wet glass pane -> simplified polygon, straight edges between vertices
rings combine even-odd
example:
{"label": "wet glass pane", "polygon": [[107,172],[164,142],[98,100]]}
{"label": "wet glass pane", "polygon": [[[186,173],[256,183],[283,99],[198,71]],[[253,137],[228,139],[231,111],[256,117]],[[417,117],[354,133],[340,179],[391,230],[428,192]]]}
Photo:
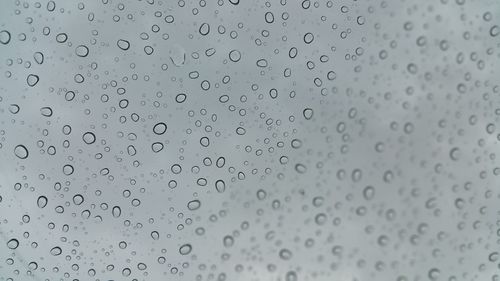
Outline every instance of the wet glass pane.
{"label": "wet glass pane", "polygon": [[179,280],[212,281],[461,281],[500,281],[500,162],[496,157],[500,144],[500,2],[494,0],[193,0],[79,0],[2,0],[0,12],[0,281],[119,281]]}

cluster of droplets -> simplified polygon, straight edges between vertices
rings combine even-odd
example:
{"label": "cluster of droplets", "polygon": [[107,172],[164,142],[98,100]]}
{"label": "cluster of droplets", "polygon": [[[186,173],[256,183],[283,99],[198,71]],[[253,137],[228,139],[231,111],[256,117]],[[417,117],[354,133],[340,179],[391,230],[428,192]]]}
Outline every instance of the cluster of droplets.
{"label": "cluster of droplets", "polygon": [[238,0],[198,1],[100,1],[90,2],[52,1],[30,2],[7,1],[0,14],[0,138],[0,281],[29,280],[220,280],[431,280],[500,280],[498,243],[500,235],[497,183],[500,172],[496,151],[500,138],[496,128],[500,118],[498,73],[500,31],[495,5],[472,0],[406,1],[324,0],[242,2]]}

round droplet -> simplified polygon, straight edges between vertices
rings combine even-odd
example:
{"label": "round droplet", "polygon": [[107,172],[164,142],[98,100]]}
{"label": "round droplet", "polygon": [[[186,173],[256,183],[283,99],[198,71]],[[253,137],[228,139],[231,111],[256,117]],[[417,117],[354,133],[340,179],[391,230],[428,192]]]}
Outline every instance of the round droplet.
{"label": "round droplet", "polygon": [[66,33],[60,33],[56,35],[56,41],[59,43],[65,43],[67,41],[68,37]]}
{"label": "round droplet", "polygon": [[433,281],[438,280],[438,279],[440,275],[440,270],[436,268],[433,268],[429,270],[428,275],[429,279]]}
{"label": "round droplet", "polygon": [[3,31],[0,31],[0,43],[5,45],[9,43],[11,39],[11,35],[9,31],[5,30],[1,30]]}
{"label": "round droplet", "polygon": [[29,154],[28,150],[27,149],[24,145],[17,145],[14,149],[14,154],[20,159],[24,159],[28,158]]}
{"label": "round droplet", "polygon": [[81,194],[77,194],[73,196],[73,203],[76,205],[80,205],[84,202],[84,198]]}
{"label": "round droplet", "polygon": [[306,120],[308,120],[312,119],[313,115],[314,114],[313,109],[309,108],[307,108],[303,110],[303,115]]}
{"label": "round droplet", "polygon": [[130,268],[125,268],[122,270],[122,274],[125,278],[126,277],[130,276],[132,272]]}
{"label": "round droplet", "polygon": [[357,18],[357,22],[359,25],[363,25],[365,22],[365,18],[362,16],[358,16]]}
{"label": "round droplet", "polygon": [[121,39],[120,38],[117,42],[117,46],[121,49],[124,50],[128,50],[130,48],[130,44],[129,41]]}
{"label": "round droplet", "polygon": [[499,35],[500,33],[500,27],[497,25],[495,25],[491,27],[489,32],[490,34],[490,36],[495,37]]}
{"label": "round droplet", "polygon": [[83,45],[80,45],[75,48],[75,54],[80,57],[85,57],[89,54],[89,50],[87,46]]}
{"label": "round droplet", "polygon": [[96,141],[96,137],[94,133],[90,132],[86,132],[82,135],[82,139],[84,142],[85,143],[89,145],[94,143]]}
{"label": "round droplet", "polygon": [[200,144],[204,147],[208,147],[210,144],[210,139],[207,137],[204,137],[200,138]]}
{"label": "round droplet", "polygon": [[297,273],[294,271],[290,271],[286,273],[285,277],[285,281],[298,281]]}
{"label": "round droplet", "polygon": [[153,132],[157,135],[161,135],[165,133],[167,129],[167,125],[165,123],[161,122],[160,122],[156,124],[155,124],[153,128]]}
{"label": "round droplet", "polygon": [[231,50],[229,53],[229,59],[233,62],[238,62],[241,58],[241,53],[237,50]]}
{"label": "round droplet", "polygon": [[164,147],[164,145],[160,142],[156,142],[154,143],[153,143],[151,147],[153,152],[156,153],[160,152]]}
{"label": "round droplet", "polygon": [[292,258],[292,252],[290,250],[286,249],[281,249],[279,253],[279,257],[284,260],[288,260]]}
{"label": "round droplet", "polygon": [[13,114],[17,114],[20,110],[20,109],[19,105],[15,104],[11,104],[9,107],[9,112],[11,112]]}
{"label": "round droplet", "polygon": [[449,153],[450,157],[453,161],[458,161],[460,158],[460,149],[457,147],[455,147],[451,149]]}
{"label": "round droplet", "polygon": [[67,164],[63,166],[63,171],[64,175],[68,176],[72,174],[73,174],[74,170],[74,167],[71,165]]}

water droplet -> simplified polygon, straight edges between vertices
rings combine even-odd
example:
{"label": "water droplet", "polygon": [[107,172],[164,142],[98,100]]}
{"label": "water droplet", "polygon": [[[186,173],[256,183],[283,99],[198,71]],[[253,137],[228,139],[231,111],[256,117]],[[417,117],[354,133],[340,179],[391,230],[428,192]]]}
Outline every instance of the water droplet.
{"label": "water droplet", "polygon": [[43,196],[39,196],[37,200],[37,206],[40,208],[45,208],[48,202],[48,201],[47,197]]}
{"label": "water droplet", "polygon": [[113,217],[117,218],[121,216],[121,208],[118,206],[114,206],[112,209],[112,213]]}
{"label": "water droplet", "polygon": [[5,45],[9,43],[11,39],[11,35],[9,31],[5,30],[1,30],[3,31],[0,31],[0,43]]}
{"label": "water droplet", "polygon": [[84,198],[81,194],[77,194],[73,196],[73,203],[76,205],[80,205],[84,202]]}
{"label": "water droplet", "polygon": [[130,44],[129,41],[121,39],[120,38],[117,42],[117,46],[122,50],[127,50],[130,48]]}
{"label": "water droplet", "polygon": [[231,50],[229,53],[229,59],[233,62],[237,62],[241,59],[241,55],[240,51],[236,50]]}
{"label": "water droplet", "polygon": [[457,147],[455,147],[451,149],[449,153],[450,157],[453,161],[458,161],[460,158],[460,149]]}
{"label": "water droplet", "polygon": [[27,149],[24,145],[17,145],[14,149],[14,154],[20,159],[24,159],[28,158],[29,154],[28,150]]}
{"label": "water droplet", "polygon": [[311,120],[313,116],[314,112],[313,109],[309,108],[307,108],[303,110],[303,115],[306,120]]}
{"label": "water droplet", "polygon": [[191,253],[192,249],[192,248],[191,244],[186,244],[182,245],[179,249],[179,253],[182,255],[187,255]]}
{"label": "water droplet", "polygon": [[72,174],[73,174],[74,170],[74,167],[71,165],[67,164],[63,166],[63,171],[64,175],[68,176]]}
{"label": "water droplet", "polygon": [[366,200],[372,200],[374,198],[375,192],[375,188],[372,186],[366,186],[363,190],[363,196],[365,199]]}
{"label": "water droplet", "polygon": [[156,142],[151,145],[151,147],[153,152],[156,153],[160,152],[164,147],[164,145],[160,142]]}
{"label": "water droplet", "polygon": [[187,205],[188,209],[192,211],[199,209],[201,206],[201,202],[198,200],[191,200],[193,201],[189,201]]}
{"label": "water droplet", "polygon": [[62,249],[60,247],[56,246],[57,247],[53,247],[50,251],[50,254],[53,256],[57,256],[61,254],[62,253]]}
{"label": "water droplet", "polygon": [[279,252],[279,257],[284,260],[290,260],[292,257],[292,252],[288,249],[281,249]]}
{"label": "water droplet", "polygon": [[92,144],[96,141],[96,137],[94,133],[90,132],[86,132],[82,135],[82,139],[84,143],[89,145]]}
{"label": "water droplet", "polygon": [[497,25],[495,25],[491,27],[489,32],[490,34],[490,36],[495,37],[499,35],[500,33],[500,27]]}
{"label": "water droplet", "polygon": [[56,41],[59,43],[65,43],[67,41],[68,37],[66,33],[60,33],[56,35]]}
{"label": "water droplet", "polygon": [[11,239],[7,242],[7,247],[12,250],[13,250],[17,249],[19,245],[19,241],[17,239],[13,238]]}
{"label": "water droplet", "polygon": [[40,110],[41,115],[45,117],[51,117],[53,113],[53,112],[52,108],[48,107],[42,107]]}
{"label": "water droplet", "polygon": [[20,110],[20,109],[19,105],[15,104],[11,104],[9,107],[9,112],[11,112],[13,114],[17,114]]}
{"label": "water droplet", "polygon": [[216,190],[220,193],[223,193],[225,191],[226,187],[225,182],[222,180],[217,180],[215,184],[215,186]]}
{"label": "water droplet", "polygon": [[33,57],[36,63],[40,65],[43,64],[44,60],[44,56],[43,53],[39,52],[35,52],[33,55]]}
{"label": "water droplet", "polygon": [[159,236],[160,236],[158,232],[156,231],[152,231],[151,234],[152,239],[155,240],[159,240]]}
{"label": "water droplet", "polygon": [[85,57],[89,54],[89,50],[87,46],[83,45],[80,45],[75,48],[75,54],[80,57]]}
{"label": "water droplet", "polygon": [[161,122],[156,124],[155,124],[153,128],[153,132],[157,135],[161,135],[165,133],[167,129],[167,125],[165,123]]}
{"label": "water droplet", "polygon": [[200,26],[199,31],[199,33],[204,36],[208,35],[210,31],[210,25],[208,23],[204,23]]}
{"label": "water droplet", "polygon": [[33,87],[39,82],[39,76],[34,74],[29,74],[27,77],[26,81],[28,85],[28,86]]}

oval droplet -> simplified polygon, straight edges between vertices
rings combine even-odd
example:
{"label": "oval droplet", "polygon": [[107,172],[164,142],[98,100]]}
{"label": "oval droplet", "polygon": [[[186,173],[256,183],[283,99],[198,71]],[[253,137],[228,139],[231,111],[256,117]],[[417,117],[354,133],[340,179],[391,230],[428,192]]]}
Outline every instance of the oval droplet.
{"label": "oval droplet", "polygon": [[182,255],[187,255],[192,251],[192,247],[191,244],[186,244],[182,245],[179,249],[179,253]]}
{"label": "oval droplet", "polygon": [[121,216],[121,208],[118,206],[114,206],[112,209],[112,213],[113,217],[117,218]]}
{"label": "oval droplet", "polygon": [[117,46],[122,50],[127,50],[130,48],[130,44],[129,41],[121,39],[120,38],[117,42]]}
{"label": "oval droplet", "polygon": [[13,250],[17,249],[19,245],[19,241],[17,239],[13,238],[11,239],[7,242],[7,247],[12,250]]}
{"label": "oval droplet", "polygon": [[220,193],[223,193],[225,191],[226,187],[225,182],[222,180],[217,180],[215,184],[215,186],[216,190]]}
{"label": "oval droplet", "polygon": [[48,202],[48,201],[47,197],[43,196],[39,196],[37,200],[37,206],[40,208],[45,208]]}
{"label": "oval droplet", "polygon": [[53,256],[58,256],[62,253],[62,249],[60,247],[56,246],[57,247],[53,247],[50,251],[50,254]]}
{"label": "oval droplet", "polygon": [[29,153],[26,147],[25,146],[20,144],[21,145],[17,145],[14,149],[14,154],[20,159],[24,159],[28,158],[29,154]]}
{"label": "oval droplet", "polygon": [[41,115],[45,117],[51,117],[53,113],[52,109],[49,107],[42,107],[40,110]]}
{"label": "oval droplet", "polygon": [[199,209],[201,206],[201,202],[198,200],[191,200],[193,201],[189,201],[187,205],[188,209],[192,211]]}

